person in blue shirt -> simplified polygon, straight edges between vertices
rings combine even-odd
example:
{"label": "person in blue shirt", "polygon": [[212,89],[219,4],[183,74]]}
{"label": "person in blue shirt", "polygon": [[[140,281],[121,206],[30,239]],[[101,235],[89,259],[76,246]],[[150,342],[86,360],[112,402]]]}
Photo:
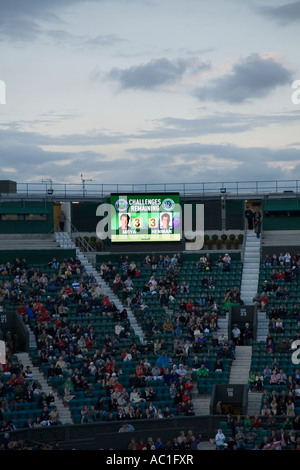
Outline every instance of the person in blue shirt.
{"label": "person in blue shirt", "polygon": [[28,303],[26,306],[26,313],[29,321],[34,318],[34,314],[32,309]]}
{"label": "person in blue shirt", "polygon": [[165,352],[164,350],[161,355],[158,358],[156,362],[160,368],[163,367],[169,368],[168,367],[170,366],[170,362],[169,358]]}

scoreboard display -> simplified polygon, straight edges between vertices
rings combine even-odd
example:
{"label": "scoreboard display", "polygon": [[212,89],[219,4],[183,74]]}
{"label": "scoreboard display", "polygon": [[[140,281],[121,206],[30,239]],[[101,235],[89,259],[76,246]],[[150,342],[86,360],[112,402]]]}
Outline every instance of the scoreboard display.
{"label": "scoreboard display", "polygon": [[172,242],[181,240],[181,215],[180,198],[179,193],[171,194],[151,194],[111,194],[111,242],[161,242],[165,241]]}

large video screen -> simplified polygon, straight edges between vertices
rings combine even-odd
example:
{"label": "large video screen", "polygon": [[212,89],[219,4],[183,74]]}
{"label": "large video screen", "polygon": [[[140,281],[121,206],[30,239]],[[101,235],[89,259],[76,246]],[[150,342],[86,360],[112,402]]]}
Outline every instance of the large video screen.
{"label": "large video screen", "polygon": [[114,242],[172,242],[181,240],[181,221],[180,196],[178,193],[166,194],[151,194],[111,194],[111,241]]}

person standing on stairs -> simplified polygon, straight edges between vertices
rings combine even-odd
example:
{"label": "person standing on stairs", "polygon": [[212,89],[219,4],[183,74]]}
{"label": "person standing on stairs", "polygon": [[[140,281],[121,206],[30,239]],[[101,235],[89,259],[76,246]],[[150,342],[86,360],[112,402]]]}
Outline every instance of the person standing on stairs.
{"label": "person standing on stairs", "polygon": [[254,212],[253,216],[254,222],[255,225],[255,221],[259,220],[260,222],[261,220],[261,213],[258,209]]}
{"label": "person standing on stairs", "polygon": [[261,220],[259,219],[254,219],[254,230],[256,234],[256,237],[259,238],[260,238],[261,228]]}
{"label": "person standing on stairs", "polygon": [[247,220],[248,224],[248,228],[249,230],[253,230],[253,220],[254,214],[252,210],[247,205],[245,212],[245,216]]}
{"label": "person standing on stairs", "polygon": [[66,217],[64,213],[65,212],[61,212],[59,215],[58,220],[59,218],[59,227],[62,232],[64,231],[65,221],[66,221]]}
{"label": "person standing on stairs", "polygon": [[246,323],[245,326],[244,333],[243,331],[243,336],[244,344],[248,346],[252,344],[252,331],[249,325],[249,323]]}
{"label": "person standing on stairs", "polygon": [[237,345],[239,341],[241,333],[240,328],[239,330],[238,325],[235,324],[232,330],[232,336],[233,342]]}

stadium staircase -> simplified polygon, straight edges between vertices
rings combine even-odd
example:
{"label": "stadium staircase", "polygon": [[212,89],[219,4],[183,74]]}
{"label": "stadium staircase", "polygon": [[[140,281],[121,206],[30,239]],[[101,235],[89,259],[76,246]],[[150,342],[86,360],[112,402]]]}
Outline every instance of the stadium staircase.
{"label": "stadium staircase", "polygon": [[[93,274],[98,284],[100,285],[104,295],[107,295],[110,301],[114,303],[118,309],[118,310],[122,311],[124,307],[121,301],[118,297],[106,283],[104,279],[96,269],[89,258],[88,260],[89,254],[87,253],[83,253],[75,244],[67,232],[55,232],[56,239],[60,245],[64,248],[72,248],[76,250],[76,255],[81,262],[84,266],[87,273],[89,274]],[[127,314],[130,325],[134,332],[139,338],[142,343],[144,341],[144,337],[143,332],[141,328],[138,324],[135,317],[132,312],[130,308],[126,307]]]}
{"label": "stadium staircase", "polygon": [[206,416],[210,415],[210,409],[211,395],[207,394],[199,395],[197,396],[195,391],[192,396],[192,398],[195,414],[197,416]]}
{"label": "stadium staircase", "polygon": [[261,242],[261,238],[257,238],[255,233],[251,230],[247,230],[246,233],[243,266],[241,288],[241,297],[245,305],[252,305],[254,296],[257,294],[259,275]]}
{"label": "stadium staircase", "polygon": [[[241,286],[241,297],[245,305],[253,305],[253,299],[258,291],[262,238],[258,238],[253,230],[246,230],[244,251],[243,268]],[[252,346],[237,346],[236,351],[236,359],[232,365],[229,383],[236,384],[247,384],[249,371],[251,369],[252,355]],[[253,416],[260,411],[260,406],[261,394],[248,391],[248,412],[249,416]],[[268,326],[265,312],[258,311],[257,336],[257,340],[265,340],[266,335],[268,330]]]}
{"label": "stadium staircase", "polygon": [[247,384],[248,380],[248,375],[251,363],[252,351],[252,346],[236,346],[236,359],[232,362],[229,379],[229,384]]}
{"label": "stadium staircase", "polygon": [[47,250],[60,250],[61,246],[56,239],[53,234],[6,234],[2,234],[0,237],[1,250],[20,250],[20,243],[22,250],[36,250],[40,251]]}
{"label": "stadium staircase", "polygon": [[252,392],[248,392],[248,414],[249,416],[253,416],[256,414],[260,414],[261,397],[262,393],[263,392],[258,392],[254,391]]}
{"label": "stadium staircase", "polygon": [[[229,384],[243,384],[247,385],[248,381],[248,373],[251,368],[252,356],[252,346],[236,346],[236,360],[234,360],[232,364],[231,369],[229,380]],[[261,393],[253,392],[248,391],[248,396],[247,409],[249,416],[254,416],[255,414],[259,414],[261,401]]]}
{"label": "stadium staircase", "polygon": [[223,333],[225,338],[228,338],[228,312],[226,312],[225,315],[219,317],[218,320],[218,327],[219,327],[218,331],[218,335],[222,334]]}
{"label": "stadium staircase", "polygon": [[295,247],[299,245],[300,230],[271,230],[269,231],[263,231],[262,245],[267,245],[271,250],[272,245],[278,247],[279,244],[284,247],[289,246]]}
{"label": "stadium staircase", "polygon": [[259,341],[266,341],[266,338],[269,331],[269,326],[268,328],[269,322],[269,321],[266,315],[266,312],[264,311],[259,311],[258,309],[258,313],[257,332],[257,336],[256,340]]}
{"label": "stadium staircase", "polygon": [[[198,395],[194,392],[193,395],[193,403],[196,416],[210,415],[211,394],[206,393]],[[225,338],[228,338],[228,311],[226,314],[218,318],[218,324],[219,328],[218,331],[218,335],[223,333]]]}
{"label": "stadium staircase", "polygon": [[25,369],[28,365],[33,374],[33,380],[37,380],[41,386],[42,390],[47,396],[52,392],[55,402],[51,406],[55,405],[59,414],[59,421],[64,425],[69,424],[73,424],[73,422],[70,411],[69,407],[64,405],[62,398],[58,394],[58,392],[51,387],[48,383],[42,372],[40,371],[39,367],[33,365],[32,361],[31,361],[29,353],[25,352],[16,354],[19,361],[21,361]]}
{"label": "stadium staircase", "polygon": [[[37,380],[41,387],[43,392],[48,396],[51,391],[55,399],[55,405],[59,413],[59,419],[62,424],[72,424],[73,421],[71,415],[69,407],[64,405],[62,398],[59,396],[58,392],[49,385],[43,373],[38,366],[34,365],[28,352],[21,352],[16,354],[19,362],[20,360],[25,369],[28,365],[33,374],[33,380]],[[29,336],[29,350],[36,350],[36,341],[35,336],[27,323],[26,326]]]}

